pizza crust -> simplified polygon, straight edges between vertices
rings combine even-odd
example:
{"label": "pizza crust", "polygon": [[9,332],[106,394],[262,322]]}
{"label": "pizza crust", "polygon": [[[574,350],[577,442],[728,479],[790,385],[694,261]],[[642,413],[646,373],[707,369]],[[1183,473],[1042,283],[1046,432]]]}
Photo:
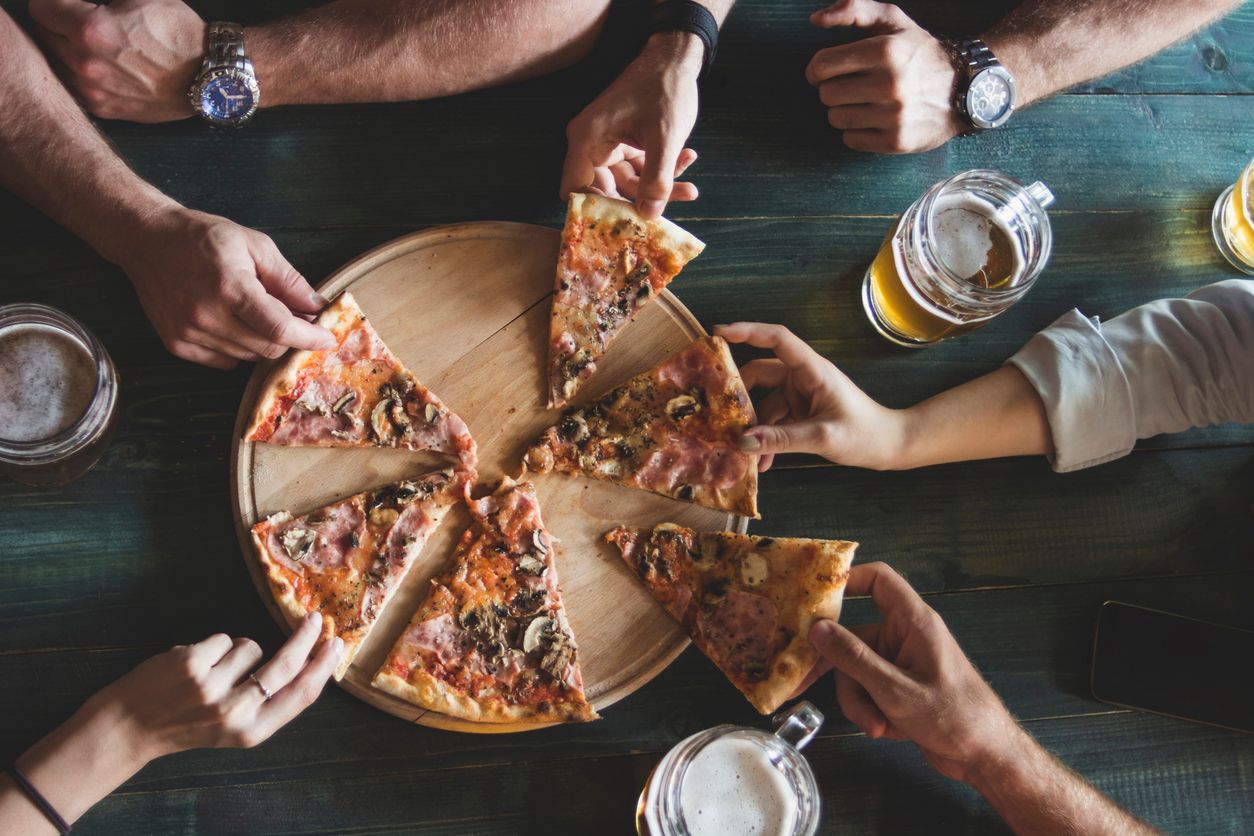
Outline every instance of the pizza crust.
{"label": "pizza crust", "polygon": [[683,258],[685,262],[694,258],[704,250],[705,243],[666,218],[646,219],[640,216],[632,203],[592,193],[571,193],[569,200],[567,216],[608,223],[625,222],[648,229],[646,236],[656,241],[661,248],[675,253]]}
{"label": "pizza crust", "polygon": [[380,670],[371,681],[374,687],[421,707],[467,721],[486,723],[516,723],[537,724],[601,719],[588,703],[564,703],[554,705],[546,712],[533,705],[511,705],[502,701],[481,702],[420,669],[415,669],[407,680],[387,670]]}

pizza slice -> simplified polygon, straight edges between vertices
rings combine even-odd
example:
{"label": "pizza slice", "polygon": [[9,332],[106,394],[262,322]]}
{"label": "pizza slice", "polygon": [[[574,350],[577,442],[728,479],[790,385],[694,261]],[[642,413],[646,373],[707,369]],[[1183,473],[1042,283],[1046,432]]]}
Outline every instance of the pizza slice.
{"label": "pizza slice", "polygon": [[462,498],[466,474],[445,470],[360,493],[300,516],[280,511],[251,528],[255,552],[264,569],[276,603],[293,628],[310,611],[322,612],[324,638],[340,635],[346,647],[334,674],[337,681],[344,675],[364,639],[389,602],[397,586],[447,512]]}
{"label": "pizza slice", "polygon": [[661,293],[686,264],[703,250],[705,244],[666,219],[647,220],[639,216],[631,203],[598,195],[572,193],[561,240],[551,318],[549,372],[549,408],[562,408],[593,373],[614,336],[644,305]]}
{"label": "pizza slice", "polygon": [[763,715],[773,712],[795,691],[818,658],[807,636],[816,618],[838,619],[845,585],[857,543],[842,541],[759,537],[729,532],[699,532],[666,522],[650,531],[621,527],[604,534],[605,540],[617,546],[627,564],[672,617],[680,623],[699,647]]}
{"label": "pizza slice", "polygon": [[441,452],[459,459],[464,467],[473,471],[477,456],[476,445],[464,421],[412,375],[386,346],[349,293],[345,291],[316,320],[336,337],[335,349],[293,352],[267,379],[244,440],[294,446],[349,447],[390,447]]}
{"label": "pizza slice", "polygon": [[583,475],[653,492],[710,507],[757,518],[757,458],[740,450],[740,434],[755,421],[752,404],[726,343],[721,337],[708,337],[697,341],[652,369],[636,377],[584,408],[568,408],[527,452],[524,464],[535,473],[557,472]]}
{"label": "pizza slice", "polygon": [[540,723],[598,719],[584,695],[575,641],[567,622],[559,590],[551,538],[542,521],[533,483],[516,484],[506,477],[492,495],[468,502],[473,522],[458,544],[451,569],[432,581],[430,592],[373,680],[374,686],[423,707],[466,720],[485,722]]}

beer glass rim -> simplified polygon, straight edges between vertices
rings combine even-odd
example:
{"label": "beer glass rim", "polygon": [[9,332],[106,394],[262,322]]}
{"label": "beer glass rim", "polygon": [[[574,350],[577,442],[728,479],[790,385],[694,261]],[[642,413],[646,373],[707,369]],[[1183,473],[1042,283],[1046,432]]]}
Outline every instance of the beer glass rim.
{"label": "beer glass rim", "polygon": [[96,382],[92,396],[82,415],[64,430],[47,438],[26,442],[0,438],[0,461],[19,465],[49,464],[72,455],[93,441],[96,434],[106,426],[117,399],[117,388],[111,358],[94,334],[75,318],[62,310],[44,304],[23,302],[0,306],[0,335],[9,328],[24,325],[37,325],[59,329],[81,343],[88,352],[95,366]]}
{"label": "beer glass rim", "polygon": [[[1027,215],[1031,222],[1030,226],[1037,239],[1030,252],[1024,252],[1025,263],[1023,278],[1013,285],[1003,288],[990,288],[981,286],[955,273],[938,254],[931,258],[938,272],[950,286],[951,291],[968,295],[974,302],[1001,303],[1016,301],[1028,292],[1043,269],[1052,251],[1052,228],[1045,207],[1039,203],[1024,184],[1002,172],[990,169],[971,169],[948,177],[929,188],[919,201],[918,222],[922,221],[928,240],[937,240],[934,206],[939,198],[962,187],[976,185],[991,191],[1003,204]],[[1023,249],[1021,242],[1015,241],[1015,245]]]}

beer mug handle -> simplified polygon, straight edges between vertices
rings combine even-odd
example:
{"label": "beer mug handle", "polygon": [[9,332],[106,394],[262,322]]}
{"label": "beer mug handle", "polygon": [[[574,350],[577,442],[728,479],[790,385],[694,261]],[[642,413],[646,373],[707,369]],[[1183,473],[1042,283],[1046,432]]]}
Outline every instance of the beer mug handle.
{"label": "beer mug handle", "polygon": [[1048,208],[1055,201],[1055,197],[1051,190],[1042,182],[1038,181],[1026,187],[1027,193],[1043,208]]}
{"label": "beer mug handle", "polygon": [[823,714],[809,701],[802,701],[786,711],[773,716],[774,734],[792,746],[795,750],[801,750],[813,739],[820,729],[825,719]]}

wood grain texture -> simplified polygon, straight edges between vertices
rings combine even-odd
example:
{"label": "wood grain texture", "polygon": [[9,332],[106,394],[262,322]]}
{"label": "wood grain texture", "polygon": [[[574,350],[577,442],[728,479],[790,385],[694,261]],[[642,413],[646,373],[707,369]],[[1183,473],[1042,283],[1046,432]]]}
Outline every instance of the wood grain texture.
{"label": "wood grain texture", "polygon": [[[885,403],[904,405],[996,367],[1033,333],[1073,306],[1106,319],[1136,304],[1233,276],[1212,247],[1209,205],[1249,158],[1254,2],[1154,58],[1017,115],[1011,130],[967,139],[920,157],[875,158],[843,150],[799,70],[828,37],[804,23],[811,6],[791,0],[740,0],[725,30],[720,61],[704,89],[693,173],[703,198],[669,213],[710,244],[674,288],[704,326],[743,317],[786,323]],[[1097,604],[1110,597],[1250,626],[1254,434],[1249,427],[1220,427],[1142,442],[1130,457],[1087,472],[1055,476],[1041,460],[1010,460],[894,474],[864,473],[789,457],[763,480],[761,533],[860,538],[860,559],[886,559],[923,591],[1014,712],[1062,758],[1134,811],[1172,833],[1239,833],[1254,818],[1250,737],[1108,709],[1086,694],[1089,641]],[[42,300],[69,310],[100,335],[119,365],[123,385],[120,430],[103,463],[78,483],[50,492],[0,482],[0,714],[0,761],[15,756],[90,694],[153,652],[221,630],[255,637],[272,652],[282,637],[254,594],[228,519],[231,426],[250,373],[201,370],[165,355],[121,273],[14,199],[0,195],[0,301]],[[82,821],[83,833],[427,832],[436,833],[626,832],[635,796],[654,762],[675,740],[719,722],[758,723],[753,711],[704,657],[690,648],[650,684],[613,706],[601,723],[486,739],[403,724],[335,689],[258,750],[192,752],[156,762]],[[556,184],[564,147],[562,125],[614,70],[603,56],[551,78],[435,103],[268,111],[243,134],[212,133],[191,122],[158,127],[103,125],[135,166],[181,199],[264,229],[303,273],[318,281],[358,253],[424,226],[471,219],[559,224]],[[1056,190],[1054,260],[1030,296],[987,328],[920,354],[898,351],[873,338],[858,307],[855,286],[893,217],[936,179],[977,164],[1048,182]],[[833,708],[829,681],[809,692],[830,719],[811,751],[828,811],[823,832],[1002,832],[998,820],[972,793],[929,772],[910,746],[866,741]],[[904,4],[934,25],[978,27],[1012,3],[918,2]],[[258,21],[308,5],[300,0],[195,3],[207,18]],[[867,601],[851,600],[846,620],[871,619]]]}

